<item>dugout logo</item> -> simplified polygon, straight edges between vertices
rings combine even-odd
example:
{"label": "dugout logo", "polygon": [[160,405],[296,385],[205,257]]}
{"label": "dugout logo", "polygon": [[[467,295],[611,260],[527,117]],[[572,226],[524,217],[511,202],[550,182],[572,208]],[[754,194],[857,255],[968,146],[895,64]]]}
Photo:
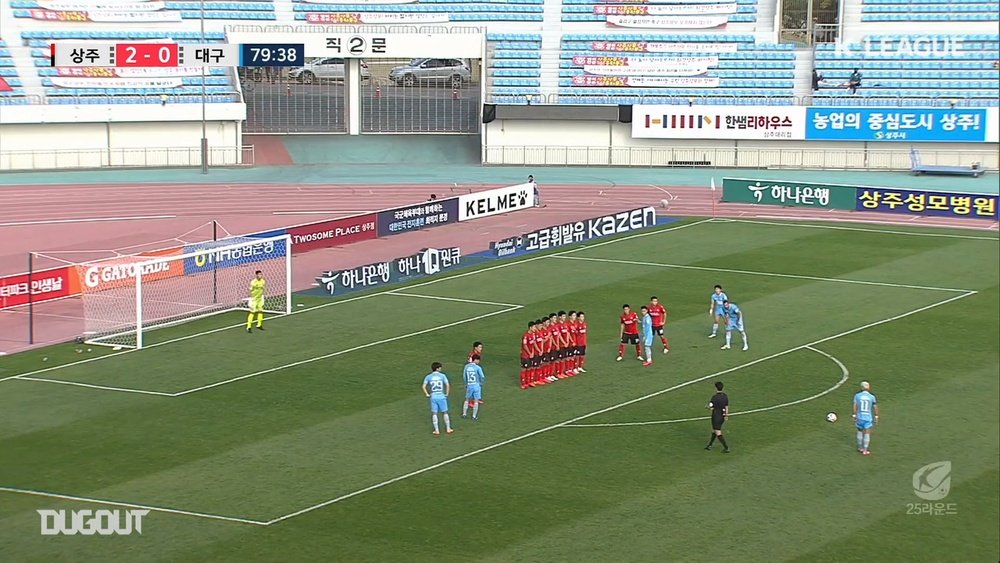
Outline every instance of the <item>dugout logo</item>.
{"label": "dugout logo", "polygon": [[36,511],[40,516],[40,533],[47,536],[58,535],[100,535],[104,536],[142,534],[143,519],[150,511],[144,510],[63,510],[40,509]]}
{"label": "dugout logo", "polygon": [[950,491],[951,481],[952,465],[950,461],[940,461],[923,466],[914,472],[912,479],[914,494],[921,499],[931,501],[938,501],[947,497]]}

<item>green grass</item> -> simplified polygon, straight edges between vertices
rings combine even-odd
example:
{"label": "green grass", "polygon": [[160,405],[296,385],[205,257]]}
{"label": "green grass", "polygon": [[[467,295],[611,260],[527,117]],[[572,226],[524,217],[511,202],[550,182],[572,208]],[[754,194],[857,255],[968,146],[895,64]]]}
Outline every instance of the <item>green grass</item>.
{"label": "green grass", "polygon": [[[72,344],[2,358],[0,375],[50,379],[84,386],[18,379],[0,382],[0,486],[267,522],[352,493],[358,494],[266,526],[156,511],[147,516],[141,537],[40,536],[36,508],[97,509],[101,504],[0,491],[0,559],[7,561],[99,560],[228,561],[838,561],[867,558],[883,561],[996,561],[1000,555],[1000,407],[998,304],[1000,287],[997,238],[965,231],[848,230],[737,222],[686,224],[550,255],[497,263],[398,289],[397,294],[371,293],[337,301],[297,296],[297,314],[269,321],[265,334],[223,328],[244,320],[236,313],[150,333],[148,350],[115,354],[102,349],[77,354]],[[588,374],[524,392],[517,387],[517,344],[525,322],[552,310],[586,309],[590,326]],[[654,293],[668,305],[671,352],[646,369],[633,359],[615,363],[617,315],[623,301],[638,306]],[[751,350],[719,351],[719,340],[708,340],[708,294],[720,282],[745,312]],[[709,428],[705,420],[636,426],[582,426],[701,418],[715,379],[725,380],[734,411],[770,409],[732,418],[726,428],[733,454],[703,451]],[[929,462],[952,461],[951,515],[911,515],[913,471]],[[420,380],[435,359],[452,375],[455,435],[433,438]],[[460,420],[460,366],[472,340],[485,340],[486,401],[478,424]],[[861,379],[870,380],[884,412],[867,459],[855,453],[849,401]],[[834,356],[850,371],[844,386],[840,366],[821,352]],[[836,425],[824,421],[828,410],[841,414]]]}

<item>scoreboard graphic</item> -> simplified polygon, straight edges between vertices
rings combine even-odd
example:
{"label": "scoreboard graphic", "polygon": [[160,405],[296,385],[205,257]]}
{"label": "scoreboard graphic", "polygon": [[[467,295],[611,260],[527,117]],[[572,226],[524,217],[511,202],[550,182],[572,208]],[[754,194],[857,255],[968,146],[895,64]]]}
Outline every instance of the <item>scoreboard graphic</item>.
{"label": "scoreboard graphic", "polygon": [[302,66],[305,62],[305,44],[231,44],[163,43],[147,42],[125,43],[95,42],[78,42],[52,43],[50,51],[51,67],[155,68],[200,67],[289,67]]}

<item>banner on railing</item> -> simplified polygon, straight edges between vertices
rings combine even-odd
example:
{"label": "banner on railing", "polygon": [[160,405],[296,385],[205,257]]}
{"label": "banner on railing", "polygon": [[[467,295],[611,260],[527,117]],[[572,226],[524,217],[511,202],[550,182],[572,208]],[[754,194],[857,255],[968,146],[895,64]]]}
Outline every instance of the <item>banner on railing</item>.
{"label": "banner on railing", "polygon": [[723,202],[748,203],[768,205],[794,206],[849,210],[855,209],[855,188],[825,184],[732,178],[723,178]]}
{"label": "banner on railing", "polygon": [[703,4],[644,5],[594,5],[593,13],[597,15],[605,15],[628,16],[703,15],[734,14],[738,11],[736,3],[705,3]]}
{"label": "banner on railing", "polygon": [[867,188],[859,187],[856,191],[856,210],[861,211],[875,211],[915,215],[977,218],[997,220],[997,195],[939,192],[882,188]]}
{"label": "banner on railing", "polygon": [[687,107],[671,105],[635,105],[633,109],[632,138],[758,140],[804,140],[806,136],[806,108],[794,106],[779,106]]}
{"label": "banner on railing", "polygon": [[534,184],[527,183],[458,196],[458,220],[463,221],[491,216],[530,208],[535,205]]}
{"label": "banner on railing", "polygon": [[440,249],[426,248],[414,254],[396,259],[378,262],[343,270],[324,272],[316,278],[317,284],[326,290],[329,295],[340,295],[348,292],[373,288],[388,284],[401,282],[420,277],[433,275],[461,265],[461,251],[459,247]]}
{"label": "banner on railing", "polygon": [[725,26],[728,22],[728,16],[683,17],[679,16],[626,16],[610,15],[606,17],[608,25],[616,27],[670,29],[707,29]]}
{"label": "banner on railing", "polygon": [[996,113],[983,108],[902,108],[898,109],[838,107],[811,107],[806,110],[807,124],[805,140],[869,141],[926,142],[988,142],[990,137],[988,131],[991,127],[989,119],[992,113],[996,121]]}
{"label": "banner on railing", "polygon": [[381,237],[398,234],[430,227],[435,227],[457,222],[458,218],[459,201],[457,197],[440,200],[432,200],[424,203],[378,212],[377,217],[378,236]]}
{"label": "banner on railing", "polygon": [[738,51],[738,44],[733,42],[698,43],[692,42],[646,42],[624,41],[593,41],[590,48],[595,51],[638,53],[733,53]]}
{"label": "banner on railing", "polygon": [[185,246],[183,250],[184,254],[194,254],[184,259],[184,274],[189,275],[236,266],[242,266],[271,259],[284,257],[286,253],[286,240],[277,239],[262,240],[256,243],[232,247],[242,241],[227,239],[219,240]]}
{"label": "banner on railing", "polygon": [[521,252],[539,251],[629,232],[657,225],[656,209],[652,207],[645,207],[539,229],[516,237],[512,237],[491,243],[492,254],[497,257],[509,256]]}

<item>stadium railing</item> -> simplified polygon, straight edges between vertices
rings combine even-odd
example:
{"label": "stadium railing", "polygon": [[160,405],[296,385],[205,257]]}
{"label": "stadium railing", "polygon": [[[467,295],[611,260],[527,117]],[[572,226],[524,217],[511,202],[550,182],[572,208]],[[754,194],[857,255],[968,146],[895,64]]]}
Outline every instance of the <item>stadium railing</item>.
{"label": "stadium railing", "polygon": [[[0,171],[12,171],[74,169],[190,167],[201,166],[201,147],[154,147],[98,149],[70,149],[22,151],[0,151]],[[243,146],[210,146],[209,151],[209,165],[219,167],[253,167],[255,162],[254,145]]]}
{"label": "stadium railing", "polygon": [[[614,166],[650,167],[759,168],[894,171],[911,170],[911,164],[908,145],[889,149],[853,149],[795,148],[719,147],[619,147],[597,146],[536,146],[492,145],[485,148],[485,165]],[[1000,168],[1000,157],[995,150],[921,150],[922,160],[929,165],[958,166],[978,162],[988,170],[994,171]]]}

